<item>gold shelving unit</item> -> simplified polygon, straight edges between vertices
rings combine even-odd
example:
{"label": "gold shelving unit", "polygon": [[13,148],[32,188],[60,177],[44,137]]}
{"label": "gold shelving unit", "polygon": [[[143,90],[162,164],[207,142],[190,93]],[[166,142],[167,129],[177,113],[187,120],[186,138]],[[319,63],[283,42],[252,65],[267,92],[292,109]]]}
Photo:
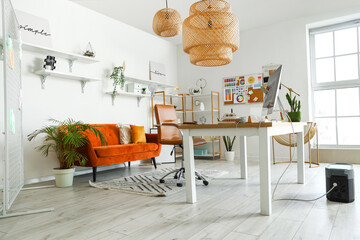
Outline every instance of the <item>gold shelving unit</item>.
{"label": "gold shelving unit", "polygon": [[[196,95],[184,94],[184,121],[188,121],[188,116],[191,116],[191,121],[195,121],[199,122],[197,114],[200,113],[211,115],[211,124],[217,123],[217,119],[220,118],[220,96],[219,92],[215,91],[211,91],[211,93],[209,94]],[[212,157],[213,161],[214,160],[221,157],[221,136],[207,136],[203,138],[205,138],[207,142],[212,144],[212,152],[207,155],[196,155],[194,156],[200,158],[208,157]],[[203,111],[195,108],[195,102],[197,99],[205,104],[205,108]]]}

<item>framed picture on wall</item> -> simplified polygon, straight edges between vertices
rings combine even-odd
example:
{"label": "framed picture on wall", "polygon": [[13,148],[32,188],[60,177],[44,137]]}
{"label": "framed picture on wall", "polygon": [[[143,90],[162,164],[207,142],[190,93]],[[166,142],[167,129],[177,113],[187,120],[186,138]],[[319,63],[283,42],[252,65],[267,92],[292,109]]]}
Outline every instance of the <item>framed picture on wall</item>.
{"label": "framed picture on wall", "polygon": [[22,40],[23,42],[41,46],[44,47],[52,48],[52,35],[50,30],[49,21],[46,19],[18,10],[15,10],[16,15],[19,22]]}
{"label": "framed picture on wall", "polygon": [[165,82],[166,81],[166,77],[165,64],[158,63],[151,61],[150,62],[150,80],[161,82]]}

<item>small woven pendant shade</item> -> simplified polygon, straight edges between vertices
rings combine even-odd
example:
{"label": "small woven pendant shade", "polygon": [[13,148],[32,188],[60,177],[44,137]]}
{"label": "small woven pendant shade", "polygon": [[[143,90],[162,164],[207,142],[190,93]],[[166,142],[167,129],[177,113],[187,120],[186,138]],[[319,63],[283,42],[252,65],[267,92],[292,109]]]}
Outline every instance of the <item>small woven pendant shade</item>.
{"label": "small woven pendant shade", "polygon": [[190,8],[190,16],[184,20],[183,27],[183,50],[190,55],[190,62],[195,65],[202,66],[219,66],[229,64],[232,60],[232,53],[236,51],[239,47],[239,22],[237,17],[231,13],[230,5],[225,0],[205,0],[194,3]]}
{"label": "small woven pendant shade", "polygon": [[181,33],[182,28],[181,30],[182,21],[180,13],[174,9],[168,8],[167,5],[167,0],[166,3],[166,8],[159,10],[155,15],[153,19],[153,29],[154,33],[162,37],[172,37],[177,35]]}

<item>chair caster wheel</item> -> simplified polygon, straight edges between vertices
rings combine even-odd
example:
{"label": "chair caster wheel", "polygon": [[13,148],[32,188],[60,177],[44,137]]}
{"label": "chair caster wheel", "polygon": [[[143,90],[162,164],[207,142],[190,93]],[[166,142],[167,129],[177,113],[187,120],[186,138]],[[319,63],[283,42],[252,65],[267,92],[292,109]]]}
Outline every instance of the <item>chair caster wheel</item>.
{"label": "chair caster wheel", "polygon": [[164,179],[160,179],[159,183],[160,182],[161,183],[165,183],[165,180]]}
{"label": "chair caster wheel", "polygon": [[209,183],[208,181],[203,181],[203,183],[206,187]]}
{"label": "chair caster wheel", "polygon": [[177,183],[177,187],[182,187],[183,186],[182,183]]}
{"label": "chair caster wheel", "polygon": [[178,179],[178,178],[175,174],[174,179]]}

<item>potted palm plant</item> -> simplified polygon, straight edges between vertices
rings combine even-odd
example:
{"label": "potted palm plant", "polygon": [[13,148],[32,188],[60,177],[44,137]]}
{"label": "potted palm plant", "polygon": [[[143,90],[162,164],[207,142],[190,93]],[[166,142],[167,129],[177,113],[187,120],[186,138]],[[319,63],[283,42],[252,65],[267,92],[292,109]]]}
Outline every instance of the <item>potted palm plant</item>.
{"label": "potted palm plant", "polygon": [[236,138],[236,136],[235,135],[232,139],[228,136],[223,136],[223,139],[226,150],[225,155],[225,159],[228,161],[233,161],[235,156],[235,152],[233,150],[233,145]]}
{"label": "potted palm plant", "polygon": [[291,97],[287,92],[286,97],[288,102],[290,106],[291,110],[288,114],[289,117],[292,122],[300,122],[301,120],[301,114],[300,110],[301,108],[301,104],[300,100],[296,100],[296,96],[293,97],[295,98],[291,98]]}
{"label": "potted palm plant", "polygon": [[63,121],[59,121],[54,119],[50,119],[51,124],[35,131],[28,135],[28,140],[30,141],[34,139],[39,135],[44,134],[45,136],[41,144],[35,148],[37,150],[47,157],[50,151],[54,151],[57,155],[60,164],[60,168],[56,168],[53,170],[55,177],[56,187],[68,187],[73,185],[73,175],[75,170],[74,165],[76,161],[83,165],[87,162],[87,157],[78,151],[78,149],[85,146],[89,141],[85,132],[92,132],[101,141],[102,145],[106,144],[105,136],[99,130],[87,124],[69,118]]}

